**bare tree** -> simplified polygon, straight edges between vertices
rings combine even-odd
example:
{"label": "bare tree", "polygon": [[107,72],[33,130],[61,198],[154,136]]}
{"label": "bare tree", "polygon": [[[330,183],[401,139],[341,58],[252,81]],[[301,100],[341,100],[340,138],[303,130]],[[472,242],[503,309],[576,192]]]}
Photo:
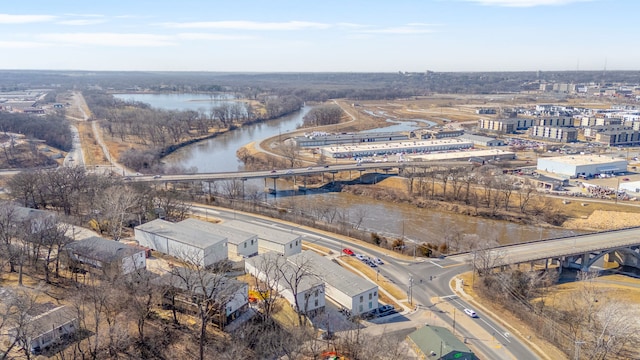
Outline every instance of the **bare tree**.
{"label": "bare tree", "polygon": [[300,304],[298,295],[302,289],[302,282],[310,278],[317,277],[317,275],[313,273],[312,269],[311,260],[303,254],[303,255],[296,257],[294,261],[289,260],[287,263],[289,266],[279,268],[280,276],[282,282],[292,294],[294,301],[299,324],[300,326],[304,326],[304,317],[303,313],[307,308],[307,304]]}
{"label": "bare tree", "polygon": [[281,144],[280,148],[284,156],[287,160],[289,164],[289,167],[293,167],[297,166],[298,162],[299,162],[301,149],[299,145],[292,139],[288,139]]}

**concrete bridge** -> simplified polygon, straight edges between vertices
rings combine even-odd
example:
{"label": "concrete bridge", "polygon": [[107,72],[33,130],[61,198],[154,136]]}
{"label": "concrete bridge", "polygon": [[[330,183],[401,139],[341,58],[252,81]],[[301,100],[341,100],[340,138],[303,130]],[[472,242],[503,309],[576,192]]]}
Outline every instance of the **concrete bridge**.
{"label": "concrete bridge", "polygon": [[[467,261],[478,261],[479,257],[492,259],[488,266],[494,268],[520,264],[529,264],[533,267],[537,263],[543,262],[546,269],[551,262],[559,265],[561,272],[563,268],[571,268],[586,271],[597,262],[607,256],[609,261],[616,261],[621,265],[630,266],[640,268],[640,226],[621,230],[616,230],[529,242],[520,244],[509,245],[493,248],[480,255],[476,252],[463,255]],[[485,259],[483,265],[487,263]]]}

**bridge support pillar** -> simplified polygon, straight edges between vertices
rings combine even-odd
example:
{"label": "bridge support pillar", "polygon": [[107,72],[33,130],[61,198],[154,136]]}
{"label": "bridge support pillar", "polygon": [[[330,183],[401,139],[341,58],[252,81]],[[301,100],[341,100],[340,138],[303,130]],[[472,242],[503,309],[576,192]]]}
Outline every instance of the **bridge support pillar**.
{"label": "bridge support pillar", "polygon": [[275,199],[277,192],[277,184],[275,176],[273,179],[273,183],[274,197]]}

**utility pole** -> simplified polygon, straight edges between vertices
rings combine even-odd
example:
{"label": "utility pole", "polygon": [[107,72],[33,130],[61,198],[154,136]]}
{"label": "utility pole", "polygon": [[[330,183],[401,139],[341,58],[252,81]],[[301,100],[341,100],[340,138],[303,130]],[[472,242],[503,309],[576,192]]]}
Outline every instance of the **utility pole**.
{"label": "utility pole", "polygon": [[409,304],[412,305],[412,292],[413,282],[413,278],[414,277],[410,276],[409,281],[409,299]]}
{"label": "utility pole", "polygon": [[454,337],[455,335],[455,318],[456,310],[454,307],[453,312],[453,326],[452,324],[453,332]]}

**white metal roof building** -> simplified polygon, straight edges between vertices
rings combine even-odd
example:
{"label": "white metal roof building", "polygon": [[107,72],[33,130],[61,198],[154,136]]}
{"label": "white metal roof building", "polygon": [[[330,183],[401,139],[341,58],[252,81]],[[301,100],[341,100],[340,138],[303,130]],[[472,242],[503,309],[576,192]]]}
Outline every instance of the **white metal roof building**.
{"label": "white metal roof building", "polygon": [[539,158],[537,165],[538,170],[559,175],[563,175],[572,178],[583,176],[588,178],[600,174],[612,174],[627,171],[627,160],[608,156],[594,155],[572,155],[546,158]]}
{"label": "white metal roof building", "polygon": [[259,248],[263,251],[274,251],[282,255],[287,256],[300,253],[302,249],[302,236],[292,232],[290,232],[273,227],[266,224],[262,225],[255,223],[236,220],[225,221],[225,225],[234,229],[237,229],[257,235]]}
{"label": "white metal roof building", "polygon": [[209,266],[228,258],[227,242],[227,238],[190,224],[172,223],[161,219],[157,219],[152,221],[138,226],[134,229],[135,233],[135,238],[139,244],[169,255],[204,266]]}
{"label": "white metal roof building", "polygon": [[325,155],[332,158],[359,157],[363,156],[392,155],[400,153],[412,154],[473,148],[473,142],[453,138],[447,139],[412,140],[380,142],[373,143],[347,144],[321,147],[321,152]]}
{"label": "white metal roof building", "polygon": [[370,281],[359,276],[344,268],[330,260],[310,250],[307,250],[299,254],[290,257],[288,260],[292,262],[301,263],[307,261],[312,271],[323,279],[325,283],[326,296],[345,308],[350,311],[353,316],[364,313],[379,307],[378,300],[378,286]]}
{"label": "white metal roof building", "polygon": [[213,223],[192,218],[188,218],[178,223],[180,224],[194,228],[200,228],[208,232],[227,238],[228,254],[230,258],[237,257],[249,257],[258,254],[258,235],[219,223]]}
{"label": "white metal roof building", "polygon": [[[296,264],[289,261],[284,257],[274,252],[269,252],[245,260],[245,271],[249,273],[268,285],[271,286],[275,285],[279,294],[287,300],[292,306],[296,307],[296,302],[294,296],[294,289],[291,288],[291,284],[295,283]],[[321,274],[311,274],[302,278],[295,291],[300,313],[307,313],[320,310],[324,308],[326,303],[325,298],[325,286]]]}

